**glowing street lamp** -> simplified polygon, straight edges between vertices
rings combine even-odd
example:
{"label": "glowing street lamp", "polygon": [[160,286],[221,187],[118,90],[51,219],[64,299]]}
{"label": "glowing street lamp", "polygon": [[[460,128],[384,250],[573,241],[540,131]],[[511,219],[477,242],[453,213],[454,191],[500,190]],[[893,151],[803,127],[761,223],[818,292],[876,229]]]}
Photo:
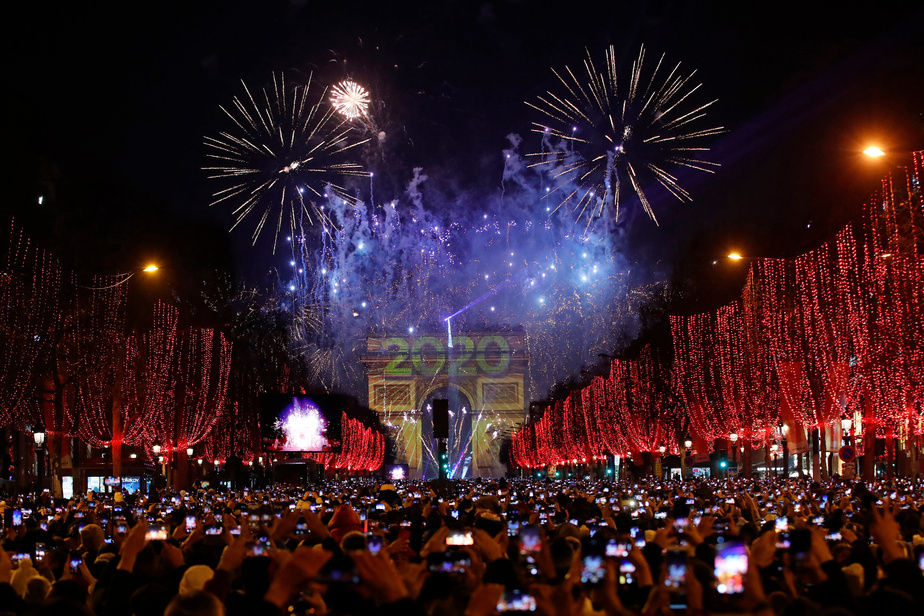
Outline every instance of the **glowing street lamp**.
{"label": "glowing street lamp", "polygon": [[862,153],[867,156],[872,158],[876,158],[884,156],[885,152],[876,146],[868,146]]}
{"label": "glowing street lamp", "polygon": [[743,259],[743,257],[740,253],[734,252],[732,252],[727,255],[727,258],[733,260],[737,261]]}
{"label": "glowing street lamp", "polygon": [[150,274],[157,272],[160,268],[155,264],[149,264],[140,270],[135,270],[130,272],[117,274],[109,278],[115,281],[110,284],[99,286],[93,286],[75,285],[79,287],[92,290],[104,290],[111,289],[126,283],[138,273],[138,271]]}
{"label": "glowing street lamp", "polygon": [[43,479],[42,456],[43,454],[46,435],[44,431],[38,428],[33,434],[35,446],[36,465],[35,474],[36,485],[35,488],[36,496],[41,489]]}

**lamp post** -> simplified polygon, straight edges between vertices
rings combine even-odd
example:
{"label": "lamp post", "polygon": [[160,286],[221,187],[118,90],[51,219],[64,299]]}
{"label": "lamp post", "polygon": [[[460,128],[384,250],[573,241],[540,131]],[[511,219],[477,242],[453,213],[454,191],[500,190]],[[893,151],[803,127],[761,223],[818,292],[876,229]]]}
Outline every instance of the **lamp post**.
{"label": "lamp post", "polygon": [[187,461],[186,459],[187,481],[188,485],[185,487],[191,487],[193,483],[193,457],[194,451],[193,447],[190,446],[186,448]]}
{"label": "lamp post", "polygon": [[852,420],[849,418],[845,418],[841,420],[841,422],[843,443],[845,446],[849,446],[851,441],[851,436]]}
{"label": "lamp post", "polygon": [[160,474],[164,476],[164,458],[161,454],[162,452],[162,448],[161,444],[156,440],[152,446],[152,451],[156,459],[157,463],[161,466],[160,470]]}
{"label": "lamp post", "polygon": [[737,477],[737,446],[738,434],[733,432],[729,435],[729,439],[732,447],[733,459],[733,467],[735,470],[735,474]]}
{"label": "lamp post", "polygon": [[35,476],[36,480],[36,485],[35,489],[36,495],[37,497],[41,491],[43,480],[42,460],[45,440],[46,436],[45,432],[41,430],[36,430],[33,434],[35,446],[36,462],[36,472]]}
{"label": "lamp post", "polygon": [[683,441],[683,450],[681,462],[681,478],[692,474],[692,464],[688,465],[686,459],[692,455],[692,440],[688,438]]}

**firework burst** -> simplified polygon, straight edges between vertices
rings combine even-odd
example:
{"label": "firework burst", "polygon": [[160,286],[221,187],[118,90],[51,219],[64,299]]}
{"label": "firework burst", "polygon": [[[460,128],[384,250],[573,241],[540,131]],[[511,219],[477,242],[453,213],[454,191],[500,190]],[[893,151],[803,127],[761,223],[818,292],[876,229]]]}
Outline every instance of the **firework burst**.
{"label": "firework burst", "polygon": [[325,91],[312,95],[310,77],[307,85],[288,88],[283,76],[274,76],[271,85],[255,97],[244,83],[244,97],[235,97],[231,109],[221,108],[234,125],[233,129],[205,139],[211,165],[204,168],[211,178],[222,183],[222,188],[214,192],[211,205],[227,202],[233,204],[234,228],[253,215],[257,218],[253,233],[254,244],[268,223],[275,228],[274,245],[285,223],[293,235],[298,221],[304,213],[309,221],[323,216],[316,203],[332,194],[349,201],[351,197],[339,181],[344,176],[367,176],[360,166],[348,160],[350,151],[368,140],[357,138],[358,133],[326,103]]}
{"label": "firework burst", "polygon": [[617,65],[614,47],[610,46],[605,54],[603,70],[598,69],[588,51],[582,71],[553,71],[559,81],[559,91],[549,90],[536,101],[525,103],[546,116],[541,122],[533,122],[533,131],[543,135],[543,149],[530,166],[545,170],[555,180],[546,197],[560,200],[556,209],[570,203],[579,218],[584,215],[595,218],[612,206],[618,219],[619,206],[627,193],[634,193],[651,219],[657,221],[646,192],[647,186],[656,181],[680,201],[690,201],[690,196],[669,169],[680,166],[711,173],[718,164],[700,159],[700,153],[709,149],[702,144],[703,139],[724,132],[722,127],[699,128],[708,108],[717,101],[700,104],[690,103],[700,85],[693,82],[695,72],[684,77],[678,64],[669,69],[662,54],[649,74],[645,61],[645,48],[641,48],[625,85],[617,81]]}
{"label": "firework burst", "polygon": [[360,85],[350,80],[344,80],[334,86],[331,90],[330,102],[337,113],[350,120],[366,116],[368,112],[370,97],[368,91]]}

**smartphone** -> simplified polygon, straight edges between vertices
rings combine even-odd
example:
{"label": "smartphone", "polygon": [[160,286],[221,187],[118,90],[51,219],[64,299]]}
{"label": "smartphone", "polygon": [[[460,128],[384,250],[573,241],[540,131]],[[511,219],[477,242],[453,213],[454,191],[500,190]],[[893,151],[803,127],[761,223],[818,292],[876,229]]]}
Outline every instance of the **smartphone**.
{"label": "smartphone", "polygon": [[811,550],[811,544],[812,538],[811,531],[807,529],[797,529],[790,532],[790,545],[789,550],[792,556],[792,563],[796,568],[800,567],[808,556]]}
{"label": "smartphone", "polygon": [[582,552],[581,583],[585,586],[591,588],[596,588],[602,586],[605,580],[606,570],[606,562],[604,546],[594,541],[589,541]]}
{"label": "smartphone", "polygon": [[316,578],[319,583],[326,584],[344,583],[349,584],[356,584],[360,582],[359,575],[354,563],[348,555],[341,553],[331,557],[323,567]]}
{"label": "smartphone", "polygon": [[464,546],[473,545],[473,538],[471,530],[451,530],[446,539],[446,546]]}
{"label": "smartphone", "polygon": [[167,529],[163,526],[154,524],[156,525],[150,525],[146,533],[146,539],[149,541],[164,541],[168,539]]}
{"label": "smartphone", "polygon": [[247,557],[256,557],[263,556],[265,551],[265,546],[257,542],[250,541],[245,545],[246,553]]}
{"label": "smartphone", "polygon": [[128,526],[126,520],[120,520],[115,523],[115,532],[118,534],[124,534],[128,532]]}
{"label": "smartphone", "polygon": [[429,572],[434,573],[441,573],[458,574],[465,573],[471,565],[471,558],[468,553],[455,551],[451,552],[432,552],[427,555],[427,567]]}
{"label": "smartphone", "polygon": [[843,535],[839,532],[831,532],[825,536],[825,539],[829,541],[839,541],[843,540]]}
{"label": "smartphone", "polygon": [[520,551],[521,555],[534,555],[539,553],[541,549],[541,542],[540,529],[535,526],[523,525],[520,529],[519,533],[520,545]]}
{"label": "smartphone", "polygon": [[41,542],[36,542],[35,547],[35,557],[37,561],[44,559],[46,552],[46,548],[45,543]]}
{"label": "smartphone", "polygon": [[12,526],[17,527],[22,525],[23,521],[23,515],[21,509],[13,509],[12,516]]}
{"label": "smartphone", "polygon": [[778,533],[778,537],[776,545],[776,549],[789,549],[791,545],[790,535],[789,532]]}
{"label": "smartphone", "polygon": [[775,529],[777,533],[787,532],[788,528],[788,519],[786,516],[776,517],[775,524]]}
{"label": "smartphone", "polygon": [[539,575],[539,566],[536,558],[541,550],[541,536],[539,527],[527,525],[522,525],[519,532],[520,554],[524,567],[528,577],[535,577]]}
{"label": "smartphone", "polygon": [[520,526],[520,520],[517,518],[510,518],[507,523],[507,531],[508,537],[510,537],[518,535]]}
{"label": "smartphone", "polygon": [[716,579],[716,590],[722,595],[741,595],[744,589],[743,581],[748,568],[748,558],[745,543],[739,540],[726,540],[716,545],[716,552],[714,564],[714,572]]}
{"label": "smartphone", "polygon": [[534,596],[525,591],[505,589],[496,606],[497,611],[503,613],[524,613],[535,612],[537,608],[536,600]]}
{"label": "smartphone", "polygon": [[367,534],[366,539],[366,545],[369,552],[373,554],[377,554],[380,552],[383,545],[383,539],[381,535]]}
{"label": "smartphone", "polygon": [[70,557],[70,572],[73,574],[77,574],[79,571],[79,567],[82,562],[82,557],[81,559],[80,554],[75,551],[72,551]]}
{"label": "smartphone", "polygon": [[628,586],[636,584],[636,575],[635,577],[636,568],[634,564],[626,558],[624,558],[619,560],[618,573],[618,582],[620,586]]}
{"label": "smartphone", "polygon": [[669,608],[673,610],[684,610],[687,608],[686,585],[686,575],[688,568],[688,553],[684,550],[668,550],[666,559],[667,575],[665,579],[665,587],[669,593]]}
{"label": "smartphone", "polygon": [[605,550],[605,556],[609,558],[623,558],[628,557],[630,547],[628,543],[622,542],[615,539],[608,539]]}
{"label": "smartphone", "polygon": [[195,530],[197,520],[195,515],[185,515],[185,527],[187,532],[191,532]]}

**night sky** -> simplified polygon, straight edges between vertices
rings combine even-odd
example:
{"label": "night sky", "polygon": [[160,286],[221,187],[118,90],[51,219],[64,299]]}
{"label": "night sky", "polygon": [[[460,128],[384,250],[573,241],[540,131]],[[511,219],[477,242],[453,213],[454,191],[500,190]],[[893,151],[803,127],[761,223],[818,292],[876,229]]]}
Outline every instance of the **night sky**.
{"label": "night sky", "polygon": [[[477,195],[499,190],[507,134],[518,133],[526,138],[535,113],[524,104],[555,84],[550,68],[579,64],[586,48],[597,56],[609,44],[628,62],[642,45],[696,72],[705,98],[720,100],[709,112],[711,124],[726,126],[729,132],[712,140],[709,158],[724,165],[715,175],[681,173],[680,178],[695,200],[684,205],[669,199],[655,203],[661,227],[631,212],[622,229],[630,262],[663,272],[677,265],[690,280],[691,295],[678,311],[708,310],[736,296],[746,268],[710,262],[733,248],[753,257],[792,255],[820,243],[853,217],[901,152],[924,148],[924,13],[916,2],[877,2],[855,12],[842,3],[761,4],[734,2],[374,2],[262,2],[110,3],[31,3],[6,22],[4,109],[4,213],[14,214],[79,270],[102,272],[130,268],[149,256],[188,270],[226,266],[258,283],[260,274],[278,263],[267,244],[251,247],[248,229],[228,235],[231,219],[226,208],[208,208],[212,187],[201,168],[206,163],[203,139],[224,125],[219,108],[240,92],[240,80],[259,88],[279,71],[332,83],[349,76],[366,85],[381,102],[388,143],[379,157],[362,161],[376,173],[375,196],[377,203],[399,196],[418,165],[431,174],[433,188],[463,207],[477,207]],[[895,154],[873,164],[856,152],[873,139]]]}

